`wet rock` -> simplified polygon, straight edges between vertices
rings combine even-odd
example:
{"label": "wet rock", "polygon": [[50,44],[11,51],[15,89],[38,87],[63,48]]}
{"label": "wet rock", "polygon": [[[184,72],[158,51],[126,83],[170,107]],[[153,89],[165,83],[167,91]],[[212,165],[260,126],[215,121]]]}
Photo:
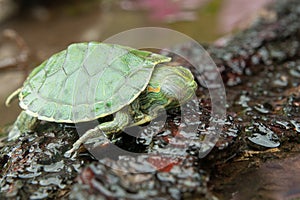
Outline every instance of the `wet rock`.
{"label": "wet rock", "polygon": [[[101,160],[93,161],[93,152],[84,156],[81,152],[78,158],[70,159],[63,156],[64,152],[71,147],[77,136],[76,129],[59,126],[54,123],[43,123],[38,128],[39,132],[23,134],[16,142],[7,144],[6,148],[1,148],[1,152],[5,172],[0,180],[1,189],[0,194],[6,198],[13,198],[24,195],[27,199],[60,198],[70,194],[72,198],[76,199],[81,197],[106,199],[115,198],[130,198],[134,199],[159,197],[167,199],[179,199],[192,196],[201,196],[208,199],[212,198],[208,190],[207,183],[209,179],[208,175],[196,165],[198,158],[197,154],[190,157],[189,147],[197,144],[199,136],[198,127],[201,123],[196,123],[202,111],[197,111],[197,115],[191,114],[196,111],[191,111],[183,116],[178,115],[179,110],[175,110],[168,113],[167,123],[163,124],[154,121],[150,126],[145,126],[143,133],[148,135],[138,134],[134,137],[127,134],[128,130],[122,134],[116,135],[113,142],[109,145],[115,148],[109,149],[107,145],[101,145],[93,151],[103,150],[107,152]],[[139,144],[139,137],[148,137],[150,147],[144,148],[145,144]],[[123,153],[113,155],[116,149]],[[76,177],[83,182],[76,184]],[[210,119],[208,116],[202,115],[203,119]],[[138,155],[137,157],[127,156],[131,154]],[[197,152],[202,147],[197,146]],[[9,164],[6,159],[10,159]]]}
{"label": "wet rock", "polygon": [[[27,134],[20,137],[20,139],[15,142],[11,142],[7,144],[7,149],[1,149],[0,154],[5,157],[9,155],[10,161],[2,167],[6,174],[2,174],[0,184],[1,191],[0,194],[6,198],[16,198],[21,196],[25,199],[59,198],[62,193],[57,193],[53,191],[69,191],[71,187],[66,184],[68,180],[72,180],[76,175],[76,171],[73,169],[72,165],[77,163],[80,164],[80,160],[66,161],[67,164],[64,163],[62,153],[64,150],[65,146],[61,145],[62,140],[68,141],[68,137],[70,133],[56,130],[58,131],[53,134],[57,137],[49,137],[36,134]],[[57,143],[56,148],[49,148],[53,143]]]}
{"label": "wet rock", "polygon": [[[205,188],[207,183],[208,179],[204,171],[199,170],[197,167],[190,165],[191,161],[179,161],[168,168],[167,171],[156,170],[149,172],[144,172],[143,166],[152,164],[150,156],[141,156],[137,158],[132,158],[128,157],[118,161],[109,160],[104,160],[92,164],[83,169],[79,177],[78,183],[74,185],[71,195],[71,199],[91,198],[96,199],[126,198],[135,199],[150,199],[159,197],[159,199],[180,199],[190,197],[209,197],[208,192]],[[138,161],[139,165],[133,165],[129,163]],[[131,165],[130,171],[128,173],[128,164]]]}

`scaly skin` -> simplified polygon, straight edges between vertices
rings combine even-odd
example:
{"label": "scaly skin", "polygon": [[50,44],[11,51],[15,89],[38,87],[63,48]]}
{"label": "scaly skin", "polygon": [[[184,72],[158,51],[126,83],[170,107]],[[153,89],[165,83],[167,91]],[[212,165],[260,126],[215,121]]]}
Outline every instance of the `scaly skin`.
{"label": "scaly skin", "polygon": [[37,118],[33,117],[29,115],[24,111],[22,111],[19,115],[17,119],[13,125],[12,128],[9,133],[8,137],[8,141],[17,139],[23,133],[25,133],[34,130],[35,127],[37,126],[38,122]]}

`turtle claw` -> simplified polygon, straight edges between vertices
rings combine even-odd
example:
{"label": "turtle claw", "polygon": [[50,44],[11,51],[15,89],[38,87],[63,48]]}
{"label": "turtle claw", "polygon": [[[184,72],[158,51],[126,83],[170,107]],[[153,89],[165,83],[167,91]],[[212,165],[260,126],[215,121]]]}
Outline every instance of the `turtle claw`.
{"label": "turtle claw", "polygon": [[71,157],[72,152],[69,151],[71,150],[68,151],[64,153],[64,157],[69,158]]}
{"label": "turtle claw", "polygon": [[76,150],[73,146],[73,148],[69,150],[64,153],[64,157],[69,158],[76,158],[78,154],[77,153],[77,148]]}
{"label": "turtle claw", "polygon": [[81,145],[82,143],[79,141],[78,141],[74,143],[72,148],[64,153],[64,156],[68,158],[73,158],[77,157],[77,153],[78,155],[77,151]]}

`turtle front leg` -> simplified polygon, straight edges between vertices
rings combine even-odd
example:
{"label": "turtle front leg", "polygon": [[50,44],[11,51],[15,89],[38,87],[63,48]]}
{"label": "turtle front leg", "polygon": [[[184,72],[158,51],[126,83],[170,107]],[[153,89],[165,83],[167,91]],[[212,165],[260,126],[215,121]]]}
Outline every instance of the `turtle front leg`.
{"label": "turtle front leg", "polygon": [[72,148],[65,153],[65,157],[70,157],[79,147],[90,139],[99,137],[99,135],[103,134],[103,133],[107,135],[114,133],[116,133],[120,131],[127,126],[130,122],[131,117],[130,116],[126,109],[120,110],[122,111],[117,112],[115,116],[113,121],[107,122],[100,124],[94,128],[89,130],[86,132],[74,143]]}
{"label": "turtle front leg", "polygon": [[22,111],[19,115],[8,135],[8,141],[16,140],[21,134],[22,133],[23,133],[31,131],[36,127],[37,123],[37,118],[29,115],[24,111]]}
{"label": "turtle front leg", "polygon": [[136,118],[134,119],[134,123],[133,123],[129,126],[138,126],[146,123],[151,121],[156,118],[163,113],[163,110],[165,113],[165,107],[162,105],[155,105],[150,107],[147,113],[145,113],[138,111],[138,114]]}

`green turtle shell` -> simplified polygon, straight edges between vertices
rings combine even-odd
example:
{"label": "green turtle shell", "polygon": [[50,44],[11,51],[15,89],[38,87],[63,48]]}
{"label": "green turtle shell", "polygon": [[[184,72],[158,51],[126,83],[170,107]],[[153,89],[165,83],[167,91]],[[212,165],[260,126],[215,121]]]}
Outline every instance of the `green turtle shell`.
{"label": "green turtle shell", "polygon": [[83,43],[72,44],[66,49],[54,55],[33,70],[24,83],[19,95],[20,105],[29,115],[39,118],[41,120],[70,123],[90,121],[116,112],[136,99],[146,87],[150,79],[155,66],[159,63],[170,61],[170,58],[161,55],[146,51],[142,51],[131,48],[118,45],[93,42]]}

